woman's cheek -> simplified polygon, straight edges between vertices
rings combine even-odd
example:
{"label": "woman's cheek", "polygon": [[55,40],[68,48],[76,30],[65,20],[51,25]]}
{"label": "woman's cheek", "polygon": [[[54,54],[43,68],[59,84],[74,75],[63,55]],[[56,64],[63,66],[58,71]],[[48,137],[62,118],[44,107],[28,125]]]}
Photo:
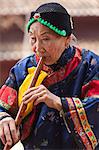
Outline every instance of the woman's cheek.
{"label": "woman's cheek", "polygon": [[36,46],[34,44],[32,47],[32,51],[36,53]]}

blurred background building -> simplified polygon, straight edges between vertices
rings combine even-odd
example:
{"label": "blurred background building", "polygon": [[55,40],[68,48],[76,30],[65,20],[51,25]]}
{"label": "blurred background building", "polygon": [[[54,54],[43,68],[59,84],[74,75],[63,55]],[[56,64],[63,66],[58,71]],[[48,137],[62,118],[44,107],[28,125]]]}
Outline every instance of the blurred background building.
{"label": "blurred background building", "polygon": [[36,8],[41,4],[45,2],[58,2],[65,6],[73,18],[74,22],[74,33],[78,40],[78,45],[81,47],[89,49],[93,51],[98,54],[99,54],[99,0],[90,0],[92,1],[86,0],[58,0],[8,0],[0,0],[0,86],[3,84],[7,77],[10,69],[18,60],[32,53],[29,45],[28,36],[25,28],[29,17],[30,12],[34,10]]}

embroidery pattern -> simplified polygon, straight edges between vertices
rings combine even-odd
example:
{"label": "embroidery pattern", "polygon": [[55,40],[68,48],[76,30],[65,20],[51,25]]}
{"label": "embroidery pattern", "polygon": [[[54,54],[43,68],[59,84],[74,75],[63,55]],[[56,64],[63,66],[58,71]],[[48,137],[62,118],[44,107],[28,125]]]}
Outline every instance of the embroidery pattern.
{"label": "embroidery pattern", "polygon": [[90,125],[89,125],[85,111],[81,102],[79,99],[80,98],[73,98],[77,111],[82,125],[85,132],[90,140],[92,144],[93,149],[95,149],[95,148],[97,144],[97,140],[92,130],[91,129]]}
{"label": "embroidery pattern", "polygon": [[66,99],[68,102],[69,109],[70,111],[71,117],[74,123],[75,129],[81,138],[83,142],[83,143],[87,149],[93,150],[92,149],[92,148],[91,144],[90,144],[85,132],[84,131],[80,123],[78,118],[77,113],[75,110],[75,106],[72,100],[72,98],[66,98]]}
{"label": "embroidery pattern", "polygon": [[0,100],[0,106],[7,109],[8,110],[9,110],[11,106],[4,102],[5,101]]}

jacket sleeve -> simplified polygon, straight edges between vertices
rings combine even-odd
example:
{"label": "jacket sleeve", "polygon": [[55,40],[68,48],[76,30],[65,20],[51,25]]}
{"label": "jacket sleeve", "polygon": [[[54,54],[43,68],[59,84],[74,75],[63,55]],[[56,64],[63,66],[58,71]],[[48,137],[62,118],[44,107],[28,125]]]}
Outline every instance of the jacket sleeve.
{"label": "jacket sleeve", "polygon": [[27,68],[33,67],[31,66],[36,66],[36,62],[35,55],[30,55],[32,56],[29,56],[19,61],[12,67],[10,71],[9,76],[5,83],[0,90],[0,111],[7,111],[14,116],[16,116],[16,114],[18,110],[18,102],[17,100],[19,88],[22,83],[27,75],[27,73],[28,75]]}
{"label": "jacket sleeve", "polygon": [[5,111],[10,113],[14,115],[15,113],[16,115],[17,107],[17,92],[18,88],[16,80],[15,69],[15,67],[13,67],[10,71],[9,76],[5,83],[0,90],[0,112],[1,112]]}
{"label": "jacket sleeve", "polygon": [[[98,143],[99,135],[99,99],[98,97],[94,97],[86,98],[81,103],[82,100],[78,98],[69,98],[65,97],[67,98],[61,98],[63,107],[63,111],[62,116],[64,117],[64,121],[66,125],[66,129],[67,128],[69,133],[74,133],[72,134],[76,137],[77,135],[80,139],[80,143],[81,141],[86,148],[94,149]],[[79,140],[78,141],[79,143]]]}
{"label": "jacket sleeve", "polygon": [[[61,100],[63,108],[62,113],[62,115],[64,119],[64,121],[68,130],[68,132],[72,133],[74,136],[78,138],[78,141],[79,145],[82,141],[83,146],[84,144],[85,149],[96,149],[94,148],[98,145],[99,139],[99,66],[97,63],[95,66],[91,64],[91,65],[89,68],[89,70],[87,70],[86,79],[83,84],[80,97],[62,97]],[[91,62],[92,64],[92,61]],[[94,61],[93,62],[94,64]]]}

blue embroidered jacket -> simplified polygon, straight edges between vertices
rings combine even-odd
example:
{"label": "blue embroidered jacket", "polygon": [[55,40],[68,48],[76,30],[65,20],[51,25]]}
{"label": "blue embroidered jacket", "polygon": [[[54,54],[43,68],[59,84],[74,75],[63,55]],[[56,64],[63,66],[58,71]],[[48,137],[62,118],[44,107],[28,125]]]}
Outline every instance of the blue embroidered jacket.
{"label": "blue embroidered jacket", "polygon": [[[22,141],[24,145],[25,149],[29,150],[30,149],[37,149],[35,148],[44,149],[78,149],[76,148],[85,149],[94,149],[98,145],[99,137],[99,57],[91,51],[84,50],[86,49],[81,50],[75,47],[70,47],[65,50],[60,58],[57,63],[50,66],[45,66],[44,71],[48,72],[48,77],[44,80],[42,84],[43,84],[53,93],[61,98],[63,109],[60,113],[56,110],[48,107],[43,103],[39,104],[36,109],[35,120],[33,116],[34,114],[34,110],[24,119],[21,126],[22,128],[21,132],[22,136]],[[37,61],[34,53],[34,55],[28,57],[18,62],[11,70],[8,78],[4,85],[1,89],[0,94],[0,111],[7,111],[11,116],[15,117],[18,110],[17,99],[17,95],[20,85],[22,84],[28,73],[27,68],[37,65]]]}

